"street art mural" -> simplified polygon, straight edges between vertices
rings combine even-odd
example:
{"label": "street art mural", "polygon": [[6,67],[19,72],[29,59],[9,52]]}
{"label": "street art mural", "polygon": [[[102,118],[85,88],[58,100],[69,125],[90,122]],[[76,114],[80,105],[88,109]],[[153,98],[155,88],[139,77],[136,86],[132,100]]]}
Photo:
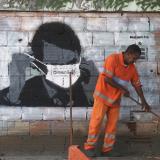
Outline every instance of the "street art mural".
{"label": "street art mural", "polygon": [[6,105],[29,106],[59,106],[66,107],[70,105],[69,94],[70,83],[70,79],[69,75],[71,72],[72,86],[72,102],[73,106],[87,106],[91,105],[83,89],[83,83],[88,84],[90,80],[90,71],[82,65],[87,62],[81,56],[81,47],[79,39],[71,27],[63,23],[57,22],[52,22],[43,24],[38,28],[34,35],[32,40],[29,44],[30,50],[21,54],[15,52],[12,56],[12,61],[8,64],[10,80],[10,86],[5,88],[0,91],[0,104]]}
{"label": "street art mural", "polygon": [[0,0],[0,8],[2,9],[21,10],[45,10],[49,11],[54,10],[84,10],[90,10],[109,11],[131,11],[129,10],[136,11],[159,11],[160,9],[160,5],[159,0],[113,0]]}

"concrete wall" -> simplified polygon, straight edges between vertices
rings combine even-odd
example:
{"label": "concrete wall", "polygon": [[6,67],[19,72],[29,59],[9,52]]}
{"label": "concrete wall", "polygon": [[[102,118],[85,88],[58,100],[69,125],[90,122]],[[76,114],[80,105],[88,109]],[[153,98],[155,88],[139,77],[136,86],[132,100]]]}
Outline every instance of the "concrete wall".
{"label": "concrete wall", "polygon": [[[73,109],[73,120],[88,120],[91,112],[91,106],[93,101],[92,96],[98,74],[101,70],[105,57],[111,53],[111,52],[125,50],[128,45],[135,43],[141,47],[143,51],[143,55],[140,60],[136,63],[143,86],[144,93],[148,103],[152,106],[154,111],[160,113],[159,105],[160,101],[160,87],[159,89],[160,79],[159,75],[160,73],[160,25],[159,14],[146,14],[134,14],[128,13],[123,15],[116,13],[68,13],[22,12],[1,12],[0,15],[0,81],[1,96],[6,95],[6,97],[13,101],[15,100],[16,94],[20,92],[25,82],[24,78],[24,73],[22,72],[24,64],[28,63],[28,58],[21,57],[31,48],[28,45],[31,41],[34,34],[39,26],[48,22],[58,21],[69,25],[77,35],[80,40],[82,50],[81,55],[87,64],[84,64],[85,69],[89,70],[90,76],[89,83],[81,83],[84,95],[87,97],[88,103],[85,107],[85,105],[75,106]],[[34,120],[46,120],[46,122],[42,122],[44,126],[49,125],[50,127],[51,120],[69,120],[69,108],[65,106],[54,107],[46,105],[41,105],[41,107],[33,105],[27,106],[18,103],[6,103],[8,99],[1,99],[0,113],[1,133],[8,134],[10,129],[13,130],[19,130],[17,126],[23,126],[25,131],[26,129],[28,134],[29,132],[28,128],[37,124],[31,121]],[[122,101],[122,106],[120,118],[122,120],[128,120],[130,115],[130,110],[135,110],[140,108],[135,103],[125,97]],[[139,100],[132,87],[130,87],[131,95]],[[151,114],[146,118],[155,119],[155,117]],[[18,55],[18,59],[13,59],[15,54]],[[8,92],[7,87],[10,87]],[[23,121],[22,124],[19,122]]]}

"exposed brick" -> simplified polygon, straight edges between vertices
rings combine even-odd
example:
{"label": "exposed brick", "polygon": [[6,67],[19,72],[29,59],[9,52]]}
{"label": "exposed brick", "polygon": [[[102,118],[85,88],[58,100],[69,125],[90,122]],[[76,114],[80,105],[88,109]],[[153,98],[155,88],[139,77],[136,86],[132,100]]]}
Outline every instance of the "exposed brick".
{"label": "exposed brick", "polygon": [[58,136],[62,135],[66,135],[66,136],[70,134],[70,121],[52,121],[50,122],[51,124],[51,131],[52,135],[60,135]]}
{"label": "exposed brick", "polygon": [[0,136],[7,136],[8,135],[7,131],[3,131],[5,130],[1,131],[0,132]]}
{"label": "exposed brick", "polygon": [[48,121],[36,121],[34,122],[30,122],[30,127],[29,125],[30,129],[29,128],[30,135],[49,135],[50,133],[50,122]]}
{"label": "exposed brick", "polygon": [[103,32],[97,33],[99,32],[94,32],[93,35],[93,46],[103,46],[110,45],[114,45],[114,34],[110,32],[106,32],[102,33]]}
{"label": "exposed brick", "polygon": [[17,46],[27,46],[28,44],[28,33],[26,32],[8,32],[8,45],[10,46],[14,46],[12,47]]}
{"label": "exposed brick", "polygon": [[8,135],[29,135],[29,122],[16,121],[14,124],[15,124],[14,127],[12,127],[8,126]]}
{"label": "exposed brick", "polygon": [[21,24],[21,30],[24,31],[32,31],[37,30],[40,25],[42,24],[42,18],[40,17],[22,17]]}
{"label": "exposed brick", "polygon": [[10,128],[15,128],[16,124],[15,126],[15,121],[7,121],[7,126],[8,130]]}
{"label": "exposed brick", "polygon": [[155,45],[158,46],[160,46],[160,32],[158,30],[157,32],[153,32],[154,37],[155,41]]}
{"label": "exposed brick", "polygon": [[87,30],[92,31],[106,31],[107,29],[107,25],[106,27],[107,23],[107,19],[105,18],[87,18]]}
{"label": "exposed brick", "polygon": [[88,129],[89,121],[74,121],[73,124],[73,131],[74,135],[87,135],[88,131]]}
{"label": "exposed brick", "polygon": [[127,31],[128,27],[128,18],[127,17],[123,17],[115,18],[111,17],[113,18],[107,18],[107,31],[114,32],[119,31],[123,32],[121,31]]}
{"label": "exposed brick", "polygon": [[0,120],[0,125],[1,131],[7,131],[8,127],[8,122],[3,120]]}
{"label": "exposed brick", "polygon": [[127,135],[127,136],[130,135],[130,131],[127,125],[125,124],[127,123],[118,123],[117,128],[117,135],[124,135],[122,136]]}
{"label": "exposed brick", "polygon": [[68,24],[73,30],[78,31],[83,31],[85,29],[86,21],[84,18],[74,17],[65,17],[64,19],[64,23]]}
{"label": "exposed brick", "polygon": [[156,135],[157,133],[157,123],[149,122],[147,123],[137,123],[136,126],[136,135],[140,135],[138,136],[143,135],[143,136],[146,135],[147,136],[152,135]]}

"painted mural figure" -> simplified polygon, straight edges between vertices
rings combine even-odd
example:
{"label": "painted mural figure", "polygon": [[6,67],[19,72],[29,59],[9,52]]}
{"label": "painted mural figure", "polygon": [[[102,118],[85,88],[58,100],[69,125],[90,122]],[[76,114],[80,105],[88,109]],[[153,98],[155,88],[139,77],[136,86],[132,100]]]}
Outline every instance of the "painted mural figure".
{"label": "painted mural figure", "polygon": [[[7,88],[1,90],[0,95],[0,104],[13,105],[38,106],[69,106],[69,73],[72,72],[72,76],[73,106],[88,106],[90,105],[86,95],[85,94],[83,88],[82,83],[89,83],[90,77],[90,73],[88,69],[82,67],[81,50],[80,42],[77,36],[71,28],[67,25],[63,23],[57,22],[53,22],[51,23],[46,23],[41,25],[38,29],[33,37],[31,44],[30,42],[31,51],[23,54],[23,58],[26,59],[25,64],[22,65],[16,65],[18,69],[22,70],[21,75],[17,80],[21,79],[21,86],[19,90],[13,94],[12,90],[16,85],[16,80],[14,80],[14,84]],[[17,60],[21,54],[15,54],[12,58],[12,63],[10,64],[11,71],[14,67],[13,66],[14,62],[18,64]]]}

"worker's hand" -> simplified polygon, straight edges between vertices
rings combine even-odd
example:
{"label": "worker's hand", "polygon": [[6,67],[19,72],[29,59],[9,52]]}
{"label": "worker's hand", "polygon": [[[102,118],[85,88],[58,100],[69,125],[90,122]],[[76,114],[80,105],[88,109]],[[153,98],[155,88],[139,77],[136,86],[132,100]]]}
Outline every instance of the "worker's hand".
{"label": "worker's hand", "polygon": [[147,111],[145,112],[150,112],[151,111],[151,107],[149,106],[147,102],[142,102],[142,110]]}

